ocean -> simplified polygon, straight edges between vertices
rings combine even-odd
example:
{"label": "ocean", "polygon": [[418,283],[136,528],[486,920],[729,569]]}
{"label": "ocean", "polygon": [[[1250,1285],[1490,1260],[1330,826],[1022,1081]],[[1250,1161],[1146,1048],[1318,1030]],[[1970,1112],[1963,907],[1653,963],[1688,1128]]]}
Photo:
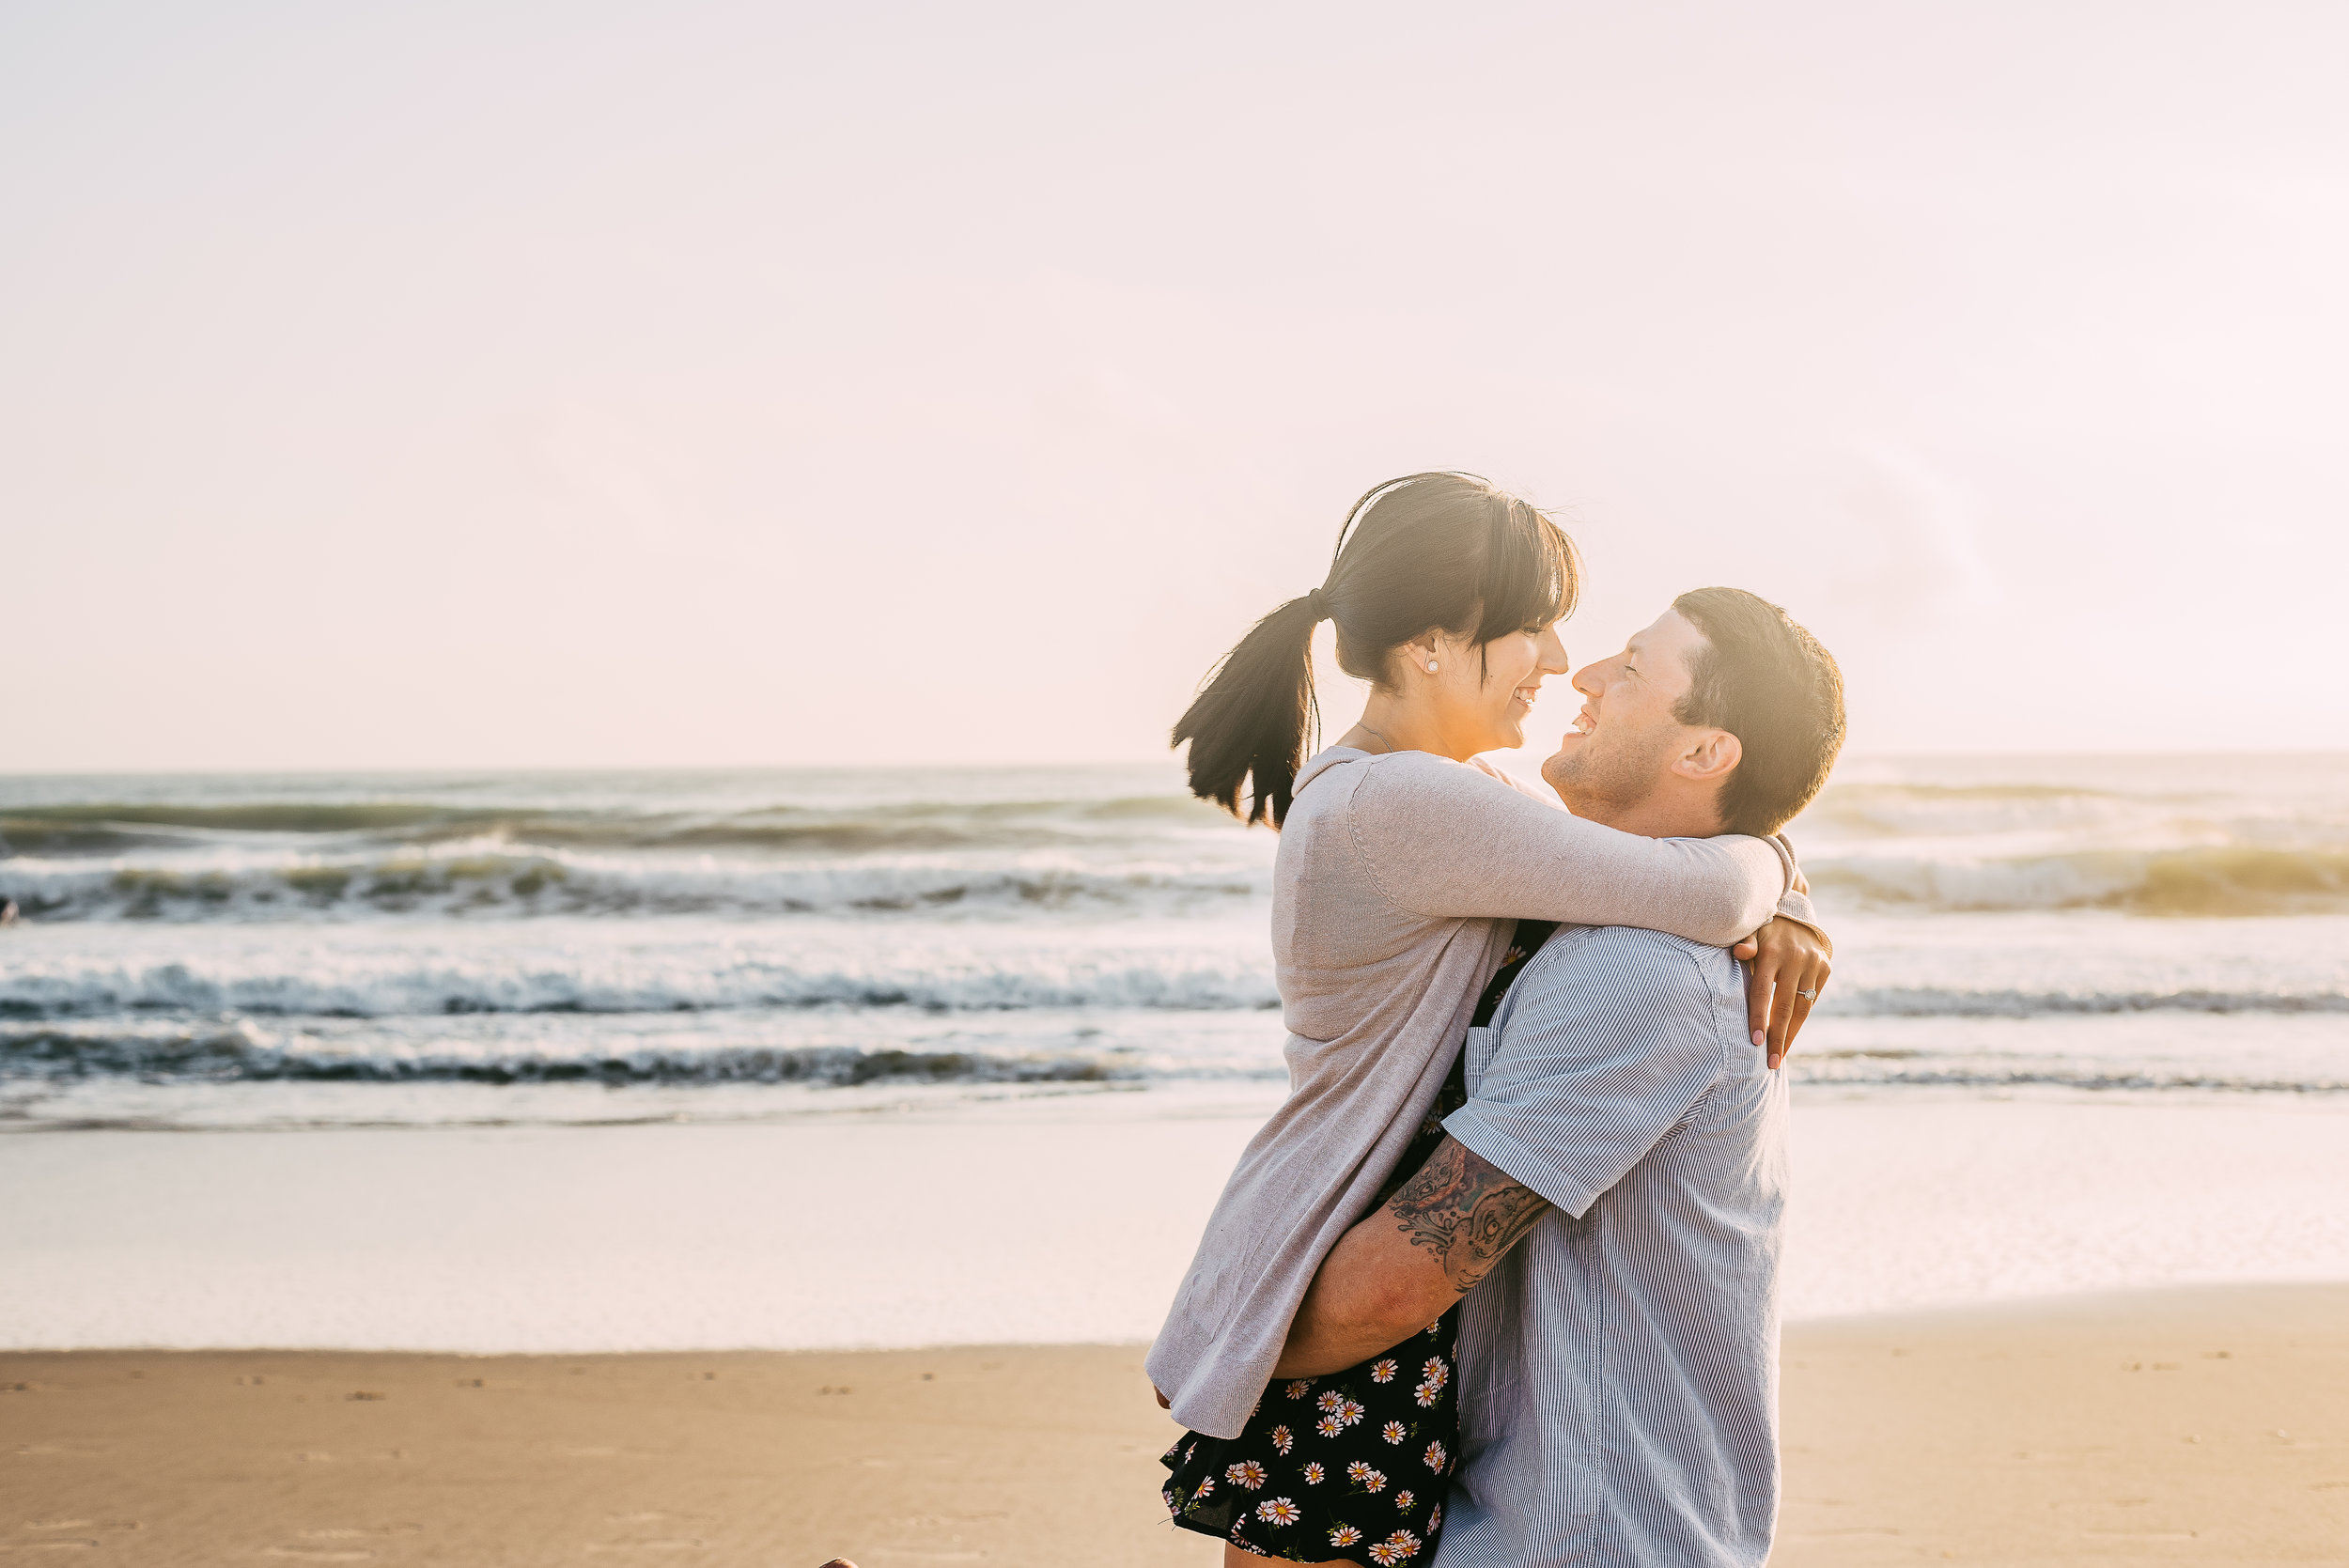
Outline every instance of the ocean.
{"label": "ocean", "polygon": [[[1273,839],[1186,798],[1172,768],[661,774],[52,778],[0,780],[0,889],[23,913],[0,948],[0,1127],[150,1127],[714,1120],[868,1109],[880,1101],[1280,1080],[1282,1035],[1266,932]],[[1790,831],[1838,944],[1837,974],[1792,1066],[1806,1090],[2331,1094],[2349,1093],[2349,758],[1855,760]]]}
{"label": "ocean", "polygon": [[[44,1195],[0,1242],[53,1263],[42,1283],[0,1292],[0,1343],[366,1343],[478,1348],[673,1343],[684,1320],[692,1343],[924,1343],[937,1339],[1146,1336],[1231,1157],[1284,1083],[1267,928],[1273,839],[1186,798],[1172,766],[1074,768],[0,778],[0,891],[22,913],[0,936],[0,1134],[15,1189]],[[1813,1182],[1818,1206],[1867,1233],[1820,1246],[1802,1301],[1818,1311],[2188,1276],[2349,1274],[2349,1230],[2313,1210],[2349,1154],[2349,756],[1852,758],[1791,832],[1838,947],[1835,978],[1790,1063],[1799,1128],[1851,1161]],[[673,1280],[699,1277],[672,1244],[694,1204],[728,1215],[732,1287],[698,1286],[692,1312],[614,1288],[614,1312],[549,1340],[519,1304],[428,1329],[380,1281],[324,1317],[300,1304],[358,1291],[293,1240],[334,1222],[287,1204],[350,1203],[389,1158],[407,1204],[367,1197],[375,1235],[408,1234],[424,1258],[470,1193],[583,1191],[574,1238],[583,1257],[632,1225]],[[1021,1186],[1023,1161],[1058,1172],[1121,1251],[1116,1286],[1073,1319],[1018,1281],[1069,1239],[1034,1227],[1007,1263],[959,1250],[952,1214]],[[808,1280],[742,1204],[766,1183],[822,1208],[860,1167],[863,1192],[933,1213],[923,1269]],[[187,1239],[219,1226],[274,1259],[254,1283],[147,1302],[136,1286],[155,1216],[193,1203],[166,1250],[199,1276],[226,1254]],[[2229,1162],[2230,1204],[2268,1203],[2255,1247],[2177,1227],[2201,1181],[2156,1214],[2143,1194],[2196,1159]],[[1974,1244],[1892,1267],[1883,1245],[1959,1197],[1994,1205]],[[2136,1190],[2043,1235],[2052,1186],[2093,1193],[2129,1171]],[[2080,1234],[2141,1223],[2143,1246],[2105,1268]],[[510,1264],[508,1234],[479,1216],[474,1278]],[[2013,1147],[2004,1175],[1983,1176],[1981,1150]],[[549,1211],[531,1222],[539,1244],[572,1223]],[[1952,1167],[1936,1127],[1973,1151]]]}

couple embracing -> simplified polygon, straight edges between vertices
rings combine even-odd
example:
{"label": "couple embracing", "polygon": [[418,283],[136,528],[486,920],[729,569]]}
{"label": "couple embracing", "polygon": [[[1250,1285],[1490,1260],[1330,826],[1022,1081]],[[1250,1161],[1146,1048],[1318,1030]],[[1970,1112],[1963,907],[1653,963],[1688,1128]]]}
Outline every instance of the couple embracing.
{"label": "couple embracing", "polygon": [[[1161,1401],[1189,1430],[1164,1457],[1174,1522],[1223,1540],[1226,1558],[1453,1568],[1763,1563],[1777,1512],[1777,1278],[1784,1190],[1785,1087],[1776,1068],[1828,975],[1829,949],[1781,828],[1816,794],[1844,731],[1840,673],[1824,648],[1776,607],[1738,589],[1700,588],[1572,680],[1585,706],[1533,790],[1477,759],[1516,745],[1543,678],[1568,670],[1557,628],[1577,601],[1579,566],[1568,537],[1527,503],[1468,474],[1421,474],[1377,487],[1353,507],[1325,584],[1267,615],[1232,652],[1177,727],[1195,793],[1279,830],[1272,929],[1292,1092],[1239,1158],[1146,1364]],[[1361,724],[1307,761],[1313,634],[1334,620],[1340,665],[1374,687]]]}

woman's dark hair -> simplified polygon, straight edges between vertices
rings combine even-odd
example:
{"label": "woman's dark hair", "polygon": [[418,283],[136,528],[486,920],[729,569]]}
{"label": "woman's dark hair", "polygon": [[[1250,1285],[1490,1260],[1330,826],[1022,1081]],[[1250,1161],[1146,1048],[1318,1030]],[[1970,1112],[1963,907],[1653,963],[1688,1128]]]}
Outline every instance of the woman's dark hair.
{"label": "woman's dark hair", "polygon": [[1173,730],[1172,745],[1188,745],[1190,790],[1250,822],[1283,823],[1317,718],[1311,658],[1313,631],[1323,617],[1336,622],[1338,664],[1347,673],[1384,686],[1392,649],[1434,629],[1484,644],[1507,633],[1550,623],[1571,613],[1579,594],[1579,563],[1569,537],[1532,505],[1472,474],[1434,471],[1390,481],[1369,490],[1348,512],[1325,583],[1267,614],[1225,657]]}

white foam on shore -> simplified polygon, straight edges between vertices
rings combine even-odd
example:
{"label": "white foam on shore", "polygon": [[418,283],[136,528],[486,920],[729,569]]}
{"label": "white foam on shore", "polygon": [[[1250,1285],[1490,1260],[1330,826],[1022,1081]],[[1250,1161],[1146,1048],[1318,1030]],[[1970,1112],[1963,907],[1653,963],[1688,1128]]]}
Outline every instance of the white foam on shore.
{"label": "white foam on shore", "polygon": [[[191,1134],[50,1133],[0,1138],[0,1346],[331,1347],[504,1352],[1138,1341],[1152,1335],[1226,1172],[1277,1090],[1233,1084],[759,1125]],[[1912,1100],[1799,1104],[1786,1306],[1794,1318],[2195,1282],[2349,1278],[2349,1106],[2277,1097],[2227,1105]]]}

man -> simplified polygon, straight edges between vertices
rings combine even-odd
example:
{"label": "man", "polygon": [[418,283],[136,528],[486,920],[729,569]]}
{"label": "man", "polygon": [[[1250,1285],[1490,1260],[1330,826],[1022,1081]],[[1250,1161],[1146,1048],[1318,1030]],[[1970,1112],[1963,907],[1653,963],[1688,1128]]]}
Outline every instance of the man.
{"label": "man", "polygon": [[[1756,1565],[1768,1556],[1776,1511],[1777,1281],[1784,1184],[1785,1090],[1747,1036],[1744,988],[1730,955],[1648,930],[1563,927],[1524,965],[1487,1028],[1471,1030],[1466,1048],[1467,1104],[1445,1120],[1446,1141],[1386,1205],[1341,1238],[1305,1296],[1276,1376],[1310,1376],[1355,1365],[1426,1326],[1483,1278],[1463,1307],[1458,1347],[1463,1451],[1437,1560],[1439,1568],[1543,1568],[1550,1564]],[[1542,773],[1577,815],[1654,837],[1775,832],[1817,793],[1844,733],[1840,673],[1824,648],[1776,607],[1739,590],[1710,588],[1685,595],[1618,654],[1576,674],[1587,706]]]}

